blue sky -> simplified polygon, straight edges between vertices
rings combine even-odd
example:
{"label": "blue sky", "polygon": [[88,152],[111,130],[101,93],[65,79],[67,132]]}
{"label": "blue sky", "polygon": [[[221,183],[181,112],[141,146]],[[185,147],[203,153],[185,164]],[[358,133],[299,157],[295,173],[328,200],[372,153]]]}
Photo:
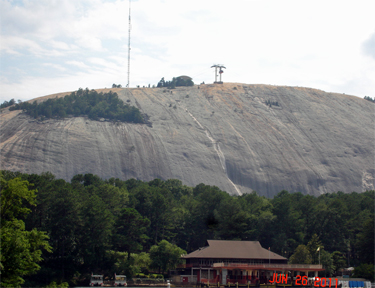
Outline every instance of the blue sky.
{"label": "blue sky", "polygon": [[[224,64],[227,68],[223,75],[223,81],[253,84],[267,84],[310,87],[328,91],[354,95],[362,98],[366,96],[375,97],[375,22],[373,16],[375,5],[374,0],[342,1],[324,1],[234,0],[228,1],[214,0],[131,0],[132,13],[130,87],[156,84],[163,76],[167,79],[181,75],[190,75],[196,83],[213,83],[214,77],[213,64]],[[127,58],[129,1],[79,0],[0,0],[1,31],[0,38],[0,102],[13,98],[26,100],[45,95],[88,87],[91,89],[109,87],[114,83],[125,86],[127,82]]]}

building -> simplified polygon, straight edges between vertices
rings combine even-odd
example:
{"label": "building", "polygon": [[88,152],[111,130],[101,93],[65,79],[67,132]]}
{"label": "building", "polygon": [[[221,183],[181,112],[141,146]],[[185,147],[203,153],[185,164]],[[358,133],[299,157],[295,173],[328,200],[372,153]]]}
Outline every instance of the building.
{"label": "building", "polygon": [[273,273],[288,274],[288,281],[292,282],[294,277],[302,272],[305,276],[310,272],[315,272],[316,277],[318,271],[322,271],[322,265],[309,265],[287,264],[288,259],[262,247],[258,241],[237,241],[215,240],[208,240],[206,246],[181,257],[186,260],[186,264],[179,266],[180,282],[222,285],[227,286],[236,284],[249,286],[250,285],[257,286],[260,284],[268,284],[273,277]]}

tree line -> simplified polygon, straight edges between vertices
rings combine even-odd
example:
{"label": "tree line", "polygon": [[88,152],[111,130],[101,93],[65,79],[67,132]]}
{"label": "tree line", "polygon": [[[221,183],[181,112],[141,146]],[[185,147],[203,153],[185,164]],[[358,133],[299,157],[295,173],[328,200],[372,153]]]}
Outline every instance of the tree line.
{"label": "tree line", "polygon": [[[0,109],[8,107],[14,105],[16,103],[13,97],[11,100],[7,101],[6,100],[1,104],[0,105]],[[18,100],[20,104],[21,101],[22,100]]]}
{"label": "tree line", "polygon": [[364,99],[369,101],[375,103],[375,99],[371,98],[373,97],[368,96],[364,96]]}
{"label": "tree line", "polygon": [[272,105],[275,106],[279,106],[279,105],[278,101],[276,101],[266,100],[265,103],[267,106],[272,107]]}
{"label": "tree line", "polygon": [[72,116],[76,117],[85,115],[94,120],[99,120],[100,118],[104,118],[116,121],[139,123],[146,123],[139,109],[133,106],[126,104],[119,98],[117,94],[110,91],[106,93],[100,92],[93,90],[79,88],[77,91],[63,97],[57,98],[52,98],[39,103],[35,100],[32,104],[28,102],[17,103],[9,109],[11,110],[22,110],[33,118],[42,120],[50,118],[64,118],[68,116]]}
{"label": "tree line", "polygon": [[[289,259],[291,263],[318,263],[318,253],[328,276],[335,274],[341,267],[356,266],[361,268],[360,276],[372,271],[374,266],[374,209],[375,191],[346,194],[342,192],[322,195],[318,197],[282,191],[271,200],[254,192],[240,196],[232,196],[216,187],[202,184],[190,188],[177,179],[164,180],[156,179],[147,182],[131,179],[125,181],[114,178],[104,180],[93,174],[75,175],[70,182],[55,178],[52,173],[30,174],[2,171],[1,176],[2,213],[7,215],[2,223],[1,240],[2,257],[1,262],[2,284],[20,277],[26,281],[25,286],[44,286],[52,282],[60,283],[67,282],[71,285],[87,285],[91,272],[109,275],[125,273],[129,278],[152,273],[165,273],[180,263],[180,254],[191,252],[205,245],[207,239],[260,241],[261,245]],[[11,234],[3,232],[8,226],[19,234],[30,233],[35,236],[24,236],[25,249],[34,254],[34,269],[29,269],[30,265],[22,265],[22,258],[12,246]],[[12,207],[19,207],[23,212],[6,211],[5,203],[13,202]],[[17,271],[9,268],[11,258],[19,259]],[[3,199],[4,189],[10,188],[16,196]],[[36,197],[26,196],[31,190]]]}
{"label": "tree line", "polygon": [[166,81],[163,76],[159,82],[158,81],[157,87],[159,88],[166,87],[172,89],[173,89],[180,86],[194,86],[194,83],[190,77],[183,77],[179,76],[181,77],[173,77],[171,81]]}

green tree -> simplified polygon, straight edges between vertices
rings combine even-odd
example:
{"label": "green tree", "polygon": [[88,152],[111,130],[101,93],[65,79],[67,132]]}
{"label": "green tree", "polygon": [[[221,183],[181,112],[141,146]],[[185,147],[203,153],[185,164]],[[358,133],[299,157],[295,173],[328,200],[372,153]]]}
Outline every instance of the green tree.
{"label": "green tree", "polygon": [[84,194],[82,196],[82,204],[80,211],[80,217],[84,225],[81,226],[80,236],[77,240],[77,244],[79,248],[79,253],[84,261],[83,266],[85,268],[94,271],[100,268],[105,255],[105,251],[110,249],[114,220],[114,216],[103,201],[98,195],[93,193],[96,190],[90,185],[84,190]]}
{"label": "green tree", "polygon": [[69,286],[70,285],[66,282],[63,282],[59,284],[58,284],[54,281],[52,282],[45,287],[48,288],[68,288]]}
{"label": "green tree", "polygon": [[171,89],[174,89],[175,87],[182,86],[193,86],[194,84],[194,83],[190,77],[187,77],[181,76],[179,77],[173,77],[171,81],[165,81],[164,77],[158,82],[157,87],[159,88],[163,87],[167,87]]}
{"label": "green tree", "polygon": [[358,253],[362,262],[365,263],[374,264],[374,249],[369,249],[369,247],[375,247],[374,236],[374,216],[370,217],[372,218],[367,219],[363,226],[363,230],[357,235],[357,245]]}
{"label": "green tree", "polygon": [[303,231],[305,235],[305,239],[311,239],[312,236],[315,232],[315,217],[317,213],[316,210],[317,210],[316,206],[317,198],[313,196],[309,195],[306,195],[302,198],[301,198],[298,204],[298,208],[301,213],[301,218],[304,219]]}
{"label": "green tree", "polygon": [[130,278],[132,278],[135,274],[139,272],[139,270],[134,264],[134,260],[132,257],[128,257],[128,253],[126,252],[122,252],[110,250],[106,252],[107,263],[112,263],[111,274],[114,273],[125,275]]}
{"label": "green tree", "polygon": [[121,251],[128,252],[128,260],[130,260],[131,253],[137,252],[142,250],[142,245],[146,240],[148,238],[145,233],[150,224],[150,220],[143,216],[139,214],[137,210],[133,208],[124,208],[122,211],[115,224],[115,233],[113,237],[114,246]]}
{"label": "green tree", "polygon": [[[247,212],[249,215],[249,222],[246,233],[249,239],[257,239],[261,242],[264,247],[268,247],[272,246],[272,239],[273,233],[269,227],[273,227],[276,216],[272,213],[273,207],[270,200],[264,197],[260,197],[254,190],[249,194],[245,194],[238,199],[242,207],[242,210]],[[294,251],[295,247],[291,250]]]}
{"label": "green tree", "polygon": [[375,273],[374,275],[375,268],[373,264],[362,264],[354,268],[354,277],[363,278],[367,279],[373,282],[374,281]]}
{"label": "green tree", "polygon": [[319,260],[319,254],[321,255],[324,248],[323,244],[322,243],[317,235],[318,234],[314,234],[311,239],[308,243],[307,246],[308,251],[309,249],[310,254],[312,257],[312,264],[318,264]]}
{"label": "green tree", "polygon": [[165,87],[165,80],[163,76],[159,82],[158,81],[157,87],[160,88]]}
{"label": "green tree", "polygon": [[346,266],[346,259],[345,254],[339,251],[335,251],[332,253],[333,267],[333,271],[336,276],[338,272],[338,271]]}
{"label": "green tree", "polygon": [[288,243],[303,243],[304,235],[303,230],[304,224],[304,220],[301,212],[299,208],[298,209],[298,204],[303,197],[302,193],[294,193],[292,194],[285,190],[283,190],[275,196],[271,203],[272,203],[273,207],[273,213],[276,217],[277,220],[273,222],[272,233],[271,235],[274,240],[272,246],[275,252],[281,253],[286,250],[291,250],[288,247]]}
{"label": "green tree", "polygon": [[[60,282],[69,281],[80,267],[79,254],[79,240],[82,236],[82,217],[80,214],[82,200],[78,192],[74,190],[71,184],[61,179],[50,182],[48,188],[40,187],[40,191],[45,195],[45,201],[38,200],[38,204],[36,211],[44,209],[40,213],[44,215],[44,219],[43,230],[47,231],[50,238],[50,243],[53,248],[53,253],[44,256],[43,267],[36,277],[31,277],[42,279],[49,282],[55,281]],[[49,268],[54,268],[52,272]]]}
{"label": "green tree", "polygon": [[249,223],[249,214],[242,210],[237,198],[229,198],[222,201],[217,209],[214,214],[218,222],[218,226],[215,232],[216,236],[215,238],[222,239],[244,239],[248,238],[247,232]]}
{"label": "green tree", "polygon": [[370,101],[370,102],[374,102],[375,104],[375,99],[373,99],[373,98],[368,96],[364,96],[364,99]]}
{"label": "green tree", "polygon": [[12,99],[8,102],[9,101],[5,101],[0,105],[0,109],[3,108],[10,106],[14,104],[15,104],[15,102],[14,98]]}
{"label": "green tree", "polygon": [[148,253],[142,252],[138,254],[131,253],[130,258],[127,252],[122,252],[110,250],[111,251],[107,251],[107,258],[109,258],[109,262],[114,264],[111,270],[111,273],[123,274],[130,278],[134,277],[137,273],[148,273],[149,266],[151,262],[150,258]]}
{"label": "green tree", "polygon": [[331,195],[335,197],[332,199],[327,199],[327,205],[326,209],[322,209],[319,213],[317,218],[318,220],[317,226],[318,225],[316,233],[319,235],[320,240],[324,243],[325,249],[329,251],[333,251],[344,247],[345,232],[344,217],[346,213],[345,211],[350,209],[343,201],[342,197],[337,197],[337,195]]}
{"label": "green tree", "polygon": [[312,264],[312,259],[311,255],[309,251],[305,245],[299,245],[296,249],[294,253],[290,258],[289,261],[290,264]]}
{"label": "green tree", "polygon": [[162,182],[153,180],[149,182],[151,185],[144,184],[136,188],[132,191],[135,199],[135,208],[141,215],[146,217],[151,221],[150,228],[147,234],[150,238],[148,242],[149,243],[148,248],[152,245],[158,243],[162,239],[170,239],[174,237],[173,230],[173,225],[174,221],[172,212],[173,196],[169,190],[162,186]]}
{"label": "green tree", "polygon": [[44,232],[33,229],[30,231],[25,231],[25,222],[20,218],[24,218],[31,210],[25,205],[35,205],[35,197],[36,190],[28,190],[29,182],[16,178],[6,181],[0,171],[1,197],[1,227],[0,231],[1,247],[0,255],[1,283],[1,287],[16,287],[21,285],[24,281],[23,276],[30,275],[36,273],[41,267],[36,263],[41,262],[42,248],[50,252],[51,248],[48,243],[48,237]]}
{"label": "green tree", "polygon": [[227,192],[221,191],[218,187],[214,186],[205,185],[202,183],[196,186],[193,190],[193,194],[197,204],[192,212],[192,217],[191,221],[195,224],[190,228],[194,230],[191,236],[190,244],[191,243],[190,249],[197,249],[200,247],[204,246],[207,239],[214,239],[215,231],[218,227],[219,223],[218,215],[215,210],[219,208],[222,201],[231,197]]}
{"label": "green tree", "polygon": [[129,196],[125,185],[121,187],[117,187],[112,184],[104,183],[99,177],[95,175],[99,179],[97,184],[92,184],[96,186],[95,188],[95,192],[102,200],[106,204],[107,208],[113,215],[117,217],[120,213],[124,206],[126,206],[129,200],[128,198]]}
{"label": "green tree", "polygon": [[[27,102],[23,102],[13,105],[9,110],[22,110],[27,114],[35,118],[42,117],[51,118],[53,117],[64,118],[68,115],[80,116],[80,114],[88,115],[90,119],[96,120],[101,117],[128,122],[141,123],[146,123],[138,108],[126,104],[120,99],[119,99],[117,94],[110,91],[107,93],[99,93],[94,90],[84,89],[80,88],[77,92],[73,92],[69,95],[63,97],[51,99],[38,103],[35,101],[31,104]],[[121,85],[114,84],[113,85],[120,89]]]}
{"label": "green tree", "polygon": [[334,270],[334,266],[332,256],[330,253],[322,249],[320,257],[320,262],[322,265],[323,269],[325,269],[324,274],[324,276],[328,276],[331,277]]}
{"label": "green tree", "polygon": [[172,244],[165,240],[161,240],[157,245],[152,246],[149,252],[151,261],[150,267],[158,270],[163,273],[171,269],[175,269],[178,264],[182,263],[181,255],[186,254],[186,251],[178,247],[174,244]]}
{"label": "green tree", "polygon": [[188,195],[184,195],[181,197],[176,196],[179,200],[178,202],[180,206],[176,207],[172,210],[175,230],[174,228],[173,232],[177,234],[173,239],[176,244],[177,245],[185,250],[190,251],[195,250],[190,246],[194,245],[196,239],[200,237],[196,228],[197,222],[195,222],[199,220],[193,212],[197,210],[198,202],[190,193]]}
{"label": "green tree", "polygon": [[144,273],[148,273],[149,267],[151,263],[150,255],[149,254],[145,252],[142,252],[138,254],[132,254],[131,257],[133,257],[134,261],[134,265],[139,273],[140,272]]}

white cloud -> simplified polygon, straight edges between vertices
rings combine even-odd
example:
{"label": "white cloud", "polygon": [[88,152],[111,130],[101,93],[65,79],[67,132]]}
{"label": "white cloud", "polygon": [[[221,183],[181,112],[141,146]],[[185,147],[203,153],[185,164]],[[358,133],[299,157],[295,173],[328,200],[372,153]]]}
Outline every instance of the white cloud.
{"label": "white cloud", "polygon": [[[213,81],[214,75],[211,65],[217,63],[227,65],[222,80],[229,82],[259,83],[310,87],[360,96],[366,95],[375,97],[374,69],[375,49],[375,25],[373,21],[371,0],[366,0],[351,2],[333,1],[260,1],[234,0],[230,2],[221,0],[194,0],[186,1],[164,0],[138,0],[131,3],[132,12],[130,86],[155,84],[163,77],[170,78],[183,74],[193,76],[196,83]],[[55,93],[84,86],[91,88],[101,88],[116,82],[126,86],[127,71],[128,1],[74,0],[54,0],[24,1],[24,5],[18,7],[10,1],[0,0],[1,10],[1,72],[0,87],[8,97],[30,84],[31,79],[36,83],[40,82],[39,93],[37,86],[26,95],[36,97],[47,93],[47,86]],[[40,69],[36,78],[35,69],[38,65],[72,74],[60,79]],[[17,66],[24,74],[11,73]]]}
{"label": "white cloud", "polygon": [[64,71],[68,70],[64,67],[58,64],[50,63],[44,63],[43,66],[48,67],[52,67],[52,68],[60,71]]}
{"label": "white cloud", "polygon": [[74,61],[66,61],[66,64],[72,65],[83,69],[86,69],[91,68],[85,64],[85,63],[81,61],[77,61],[73,60]]}
{"label": "white cloud", "polygon": [[76,39],[75,42],[77,45],[84,49],[96,50],[97,51],[103,51],[103,49],[101,41],[99,38],[83,35],[82,37]]}
{"label": "white cloud", "polygon": [[69,23],[75,17],[77,13],[75,13],[79,2],[64,0],[59,1],[53,0],[23,1],[24,5],[22,6],[11,5],[9,1],[2,0],[0,3],[3,9],[1,20],[2,30],[8,34],[16,34],[22,36],[33,36],[39,39],[51,39],[61,34]]}
{"label": "white cloud", "polygon": [[51,40],[49,43],[53,48],[61,50],[64,50],[64,53],[66,53],[73,50],[75,50],[78,48],[74,45],[71,45],[65,42],[61,41]]}
{"label": "white cloud", "polygon": [[375,59],[375,32],[363,43],[363,47],[362,47],[365,54],[370,56]]}
{"label": "white cloud", "polygon": [[0,50],[4,53],[19,54],[23,54],[19,51],[26,49],[36,55],[40,54],[47,51],[45,50],[35,41],[21,37],[15,36],[7,36],[9,35],[3,36],[2,34],[1,39],[1,43]]}

